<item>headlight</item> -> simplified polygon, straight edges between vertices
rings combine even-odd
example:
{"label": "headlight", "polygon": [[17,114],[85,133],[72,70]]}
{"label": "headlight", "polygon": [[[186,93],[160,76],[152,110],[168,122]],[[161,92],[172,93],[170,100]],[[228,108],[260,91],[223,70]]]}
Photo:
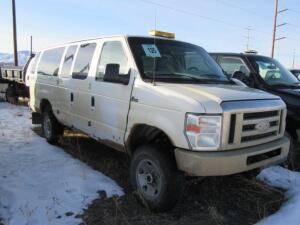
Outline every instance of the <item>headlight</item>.
{"label": "headlight", "polygon": [[220,147],[221,127],[221,116],[206,116],[191,114],[187,114],[186,118],[185,131],[186,135],[191,146],[193,150],[216,150]]}

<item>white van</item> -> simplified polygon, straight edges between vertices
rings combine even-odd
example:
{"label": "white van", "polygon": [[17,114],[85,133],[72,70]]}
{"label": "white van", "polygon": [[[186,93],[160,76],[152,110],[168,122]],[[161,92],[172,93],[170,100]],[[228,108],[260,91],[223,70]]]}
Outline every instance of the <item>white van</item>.
{"label": "white van", "polygon": [[[286,106],[280,98],[262,91],[245,87],[228,79],[213,59],[200,46],[161,37],[114,36],[74,42],[43,50],[37,55],[34,76],[30,76],[30,105],[33,111],[33,118],[37,118],[38,113],[42,115],[42,128],[48,142],[55,143],[65,127],[77,129],[117,150],[125,152],[131,157],[130,176],[133,186],[141,195],[152,209],[160,211],[170,209],[178,201],[184,185],[184,175],[193,176],[220,176],[238,173],[282,162],[287,158],[289,150],[289,139],[284,136],[286,112]],[[157,32],[158,35],[167,36],[170,34]]]}

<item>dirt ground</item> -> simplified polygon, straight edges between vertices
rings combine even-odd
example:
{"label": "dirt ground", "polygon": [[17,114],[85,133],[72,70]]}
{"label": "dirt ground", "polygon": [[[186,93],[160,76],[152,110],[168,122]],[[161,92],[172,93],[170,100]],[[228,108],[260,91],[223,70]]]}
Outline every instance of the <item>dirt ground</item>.
{"label": "dirt ground", "polygon": [[[59,144],[63,150],[74,157],[79,159],[95,169],[110,177],[118,183],[124,189],[125,195],[121,197],[106,198],[105,193],[99,190],[99,197],[86,209],[82,215],[75,215],[83,219],[82,225],[169,225],[194,225],[198,224],[213,225],[250,225],[254,224],[265,217],[274,213],[279,209],[284,200],[282,191],[267,186],[255,180],[253,176],[249,176],[244,174],[225,177],[214,177],[202,179],[187,179],[187,184],[182,199],[172,211],[165,213],[152,213],[140,203],[139,197],[132,190],[129,183],[129,160],[126,155],[113,150],[83,135],[70,131],[66,131],[64,137]],[[41,136],[41,128],[37,127],[34,131]]]}
{"label": "dirt ground", "polygon": [[83,221],[82,225],[137,225],[141,224],[148,225],[190,225],[194,224],[217,225],[246,225],[254,224],[263,218],[277,211],[280,207],[284,200],[282,191],[267,186],[256,181],[254,177],[250,177],[243,174],[225,177],[214,177],[194,180],[188,178],[184,194],[181,200],[172,211],[165,213],[152,213],[145,207],[141,205],[137,194],[133,193],[129,183],[129,175],[128,171],[129,161],[127,157],[123,154],[115,151],[82,135],[67,131],[64,138],[60,143],[61,147],[68,153],[86,163],[93,168],[101,172],[115,180],[120,186],[124,188],[125,195],[121,197],[110,198],[106,198],[105,194],[99,190],[99,198],[94,201],[85,211],[83,215],[76,215],[82,217]]}

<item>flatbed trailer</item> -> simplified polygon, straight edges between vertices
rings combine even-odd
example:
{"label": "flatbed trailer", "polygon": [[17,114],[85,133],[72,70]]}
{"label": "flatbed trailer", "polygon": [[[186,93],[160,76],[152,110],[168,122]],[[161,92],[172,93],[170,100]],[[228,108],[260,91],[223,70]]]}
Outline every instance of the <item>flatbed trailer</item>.
{"label": "flatbed trailer", "polygon": [[23,66],[4,65],[0,66],[0,90],[1,94],[6,100],[7,101],[13,104],[18,102],[19,97],[28,98],[29,98],[29,89],[26,85],[26,75],[27,69],[30,63],[34,56],[31,56],[25,65]]}

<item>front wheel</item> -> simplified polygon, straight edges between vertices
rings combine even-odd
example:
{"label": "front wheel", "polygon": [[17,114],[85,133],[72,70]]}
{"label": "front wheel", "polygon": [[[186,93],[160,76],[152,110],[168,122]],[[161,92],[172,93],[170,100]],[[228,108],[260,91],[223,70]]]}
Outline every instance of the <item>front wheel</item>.
{"label": "front wheel", "polygon": [[47,106],[43,113],[43,117],[42,126],[43,133],[48,143],[52,144],[56,144],[58,142],[59,136],[63,134],[63,127],[57,120],[54,115],[50,106]]}
{"label": "front wheel", "polygon": [[184,187],[184,174],[177,169],[174,157],[170,154],[166,152],[158,146],[154,145],[145,145],[138,148],[134,154],[130,166],[130,175],[132,186],[140,195],[151,210],[160,212],[169,210],[174,207],[180,198]]}

